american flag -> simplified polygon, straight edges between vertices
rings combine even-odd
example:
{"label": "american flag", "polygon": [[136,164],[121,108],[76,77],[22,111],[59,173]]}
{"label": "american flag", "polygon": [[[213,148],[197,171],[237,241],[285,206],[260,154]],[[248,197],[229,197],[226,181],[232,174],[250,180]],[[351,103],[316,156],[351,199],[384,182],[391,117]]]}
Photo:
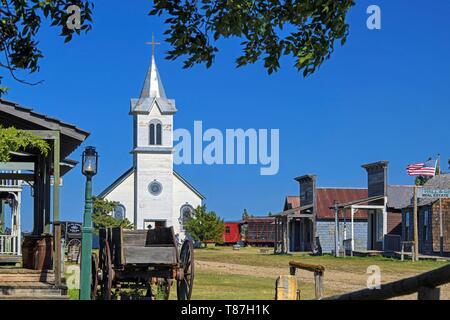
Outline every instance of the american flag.
{"label": "american flag", "polygon": [[435,160],[428,160],[427,162],[421,163],[417,163],[408,165],[407,170],[408,175],[413,176],[429,176],[434,177],[436,173],[436,169],[437,161]]}

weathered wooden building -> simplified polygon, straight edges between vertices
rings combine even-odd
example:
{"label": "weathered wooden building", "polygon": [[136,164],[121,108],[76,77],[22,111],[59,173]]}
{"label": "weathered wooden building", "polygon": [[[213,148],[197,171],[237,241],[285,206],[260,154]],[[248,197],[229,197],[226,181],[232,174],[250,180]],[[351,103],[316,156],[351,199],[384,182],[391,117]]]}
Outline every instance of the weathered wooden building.
{"label": "weathered wooden building", "polygon": [[[423,255],[437,255],[450,256],[450,199],[422,199],[418,198],[418,227],[419,253]],[[403,222],[402,227],[402,241],[413,241],[414,237],[413,200],[411,194],[408,199],[409,203],[402,209]],[[429,180],[424,186],[429,188],[450,189],[450,174],[442,174]]]}
{"label": "weathered wooden building", "polygon": [[401,211],[412,191],[412,186],[387,185],[388,161],[382,161],[361,166],[366,170],[368,176],[367,188],[325,188],[317,187],[317,177],[313,175],[306,175],[296,178],[300,186],[300,193],[298,197],[286,197],[283,213],[276,215],[276,252],[298,252],[308,251],[329,253],[335,250],[335,232],[336,224],[335,219],[336,205],[338,209],[339,241],[340,249],[344,249],[344,242],[350,246],[349,250],[355,251],[380,250],[399,250],[400,246],[402,216]]}

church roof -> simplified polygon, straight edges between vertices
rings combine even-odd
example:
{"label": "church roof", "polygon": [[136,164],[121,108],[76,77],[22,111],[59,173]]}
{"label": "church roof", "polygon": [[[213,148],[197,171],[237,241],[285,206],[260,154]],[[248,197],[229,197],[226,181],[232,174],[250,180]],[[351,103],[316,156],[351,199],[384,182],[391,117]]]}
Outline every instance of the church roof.
{"label": "church roof", "polygon": [[149,113],[154,105],[157,104],[162,114],[172,114],[177,111],[174,100],[167,98],[164,88],[156,63],[154,55],[152,55],[151,63],[147,73],[141,93],[139,99],[131,99],[131,113]]}

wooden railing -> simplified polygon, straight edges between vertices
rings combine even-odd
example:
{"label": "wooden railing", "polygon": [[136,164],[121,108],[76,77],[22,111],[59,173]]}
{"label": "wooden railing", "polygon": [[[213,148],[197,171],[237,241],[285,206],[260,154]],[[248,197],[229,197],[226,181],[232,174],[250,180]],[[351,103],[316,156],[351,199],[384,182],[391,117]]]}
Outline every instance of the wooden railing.
{"label": "wooden railing", "polygon": [[418,300],[440,300],[440,289],[439,287],[450,282],[450,264],[443,267],[412,277],[381,285],[381,289],[365,289],[340,295],[325,298],[322,300],[384,300],[411,294],[418,293]]}
{"label": "wooden railing", "polygon": [[0,235],[0,254],[9,255],[18,255],[19,252],[18,247],[18,238],[17,236],[5,235]]}
{"label": "wooden railing", "polygon": [[290,261],[289,264],[290,270],[290,274],[294,276],[296,275],[296,270],[299,269],[309,271],[314,273],[315,285],[315,293],[316,299],[321,299],[323,292],[323,280],[325,269],[323,266],[319,265],[313,265],[301,263],[300,262]]}

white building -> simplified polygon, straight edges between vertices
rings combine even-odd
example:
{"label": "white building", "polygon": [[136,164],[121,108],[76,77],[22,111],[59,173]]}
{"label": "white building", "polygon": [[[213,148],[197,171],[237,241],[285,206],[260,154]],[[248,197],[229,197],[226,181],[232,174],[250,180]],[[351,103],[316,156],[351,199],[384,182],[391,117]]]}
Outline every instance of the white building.
{"label": "white building", "polygon": [[99,197],[120,203],[112,214],[117,218],[125,218],[134,223],[135,229],[147,229],[149,225],[153,227],[164,226],[173,226],[175,234],[184,235],[183,220],[191,214],[194,208],[201,205],[204,198],[200,192],[173,170],[173,116],[177,111],[174,100],[167,98],[156,65],[154,55],[152,55],[152,59],[140,97],[136,99],[131,99],[131,105],[130,114],[133,118],[133,166],[102,192]]}

